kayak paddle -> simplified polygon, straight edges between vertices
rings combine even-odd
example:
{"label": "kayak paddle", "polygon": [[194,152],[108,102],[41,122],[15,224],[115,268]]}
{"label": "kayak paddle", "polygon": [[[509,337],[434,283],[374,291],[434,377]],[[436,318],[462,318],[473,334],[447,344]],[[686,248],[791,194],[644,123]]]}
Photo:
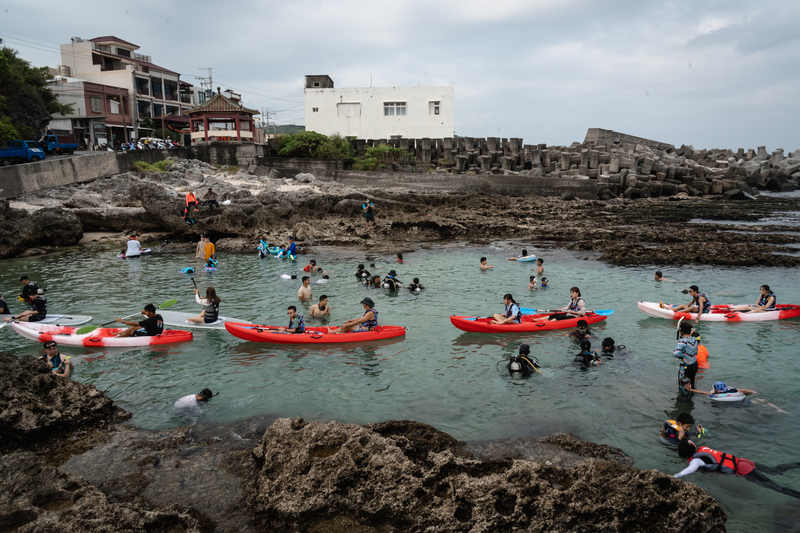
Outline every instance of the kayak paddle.
{"label": "kayak paddle", "polygon": [[[558,310],[550,310],[526,308],[520,308],[523,315],[540,314],[547,313],[562,312],[564,311]],[[595,310],[594,313],[601,316],[609,316],[614,313],[614,310]]]}
{"label": "kayak paddle", "polygon": [[[85,326],[78,329],[75,333],[77,335],[83,335],[91,332],[99,328],[112,324],[116,322],[116,320],[103,324],[98,326],[94,325]],[[177,303],[177,299],[172,299],[166,301],[156,308],[157,310],[167,308],[172,306]],[[141,313],[135,313],[122,318],[124,319],[139,315]]]}

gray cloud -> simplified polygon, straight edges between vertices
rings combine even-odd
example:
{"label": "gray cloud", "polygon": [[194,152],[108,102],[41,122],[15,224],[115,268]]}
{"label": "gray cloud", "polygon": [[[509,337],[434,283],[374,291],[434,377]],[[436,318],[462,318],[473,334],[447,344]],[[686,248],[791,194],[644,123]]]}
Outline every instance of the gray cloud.
{"label": "gray cloud", "polygon": [[[248,107],[276,110],[278,123],[302,123],[303,74],[329,74],[339,86],[368,86],[370,81],[379,86],[455,85],[455,128],[458,135],[520,137],[531,143],[565,144],[582,139],[588,127],[610,128],[677,144],[686,143],[701,147],[780,147],[790,150],[800,147],[797,127],[800,99],[796,61],[800,51],[797,35],[798,9],[774,0],[760,3],[707,1],[662,4],[616,0],[601,3],[588,0],[519,0],[484,3],[447,0],[437,2],[409,0],[400,4],[387,2],[308,0],[286,3],[248,1],[224,4],[202,0],[186,4],[149,0],[104,5],[78,0],[67,10],[53,0],[41,0],[33,4],[13,3],[0,22],[0,35],[36,65],[59,63],[56,47],[74,35],[86,38],[111,34],[136,43],[159,64],[178,71],[191,83],[202,67],[213,67],[214,85],[241,91]],[[42,12],[59,12],[59,17],[40,17]]]}

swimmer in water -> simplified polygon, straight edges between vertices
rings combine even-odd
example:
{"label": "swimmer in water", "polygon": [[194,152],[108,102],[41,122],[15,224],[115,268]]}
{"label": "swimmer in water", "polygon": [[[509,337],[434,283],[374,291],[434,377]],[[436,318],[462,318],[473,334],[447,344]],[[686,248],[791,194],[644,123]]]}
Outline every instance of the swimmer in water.
{"label": "swimmer in water", "polygon": [[396,262],[400,264],[404,264],[403,255],[402,253],[397,253],[396,255],[397,259]]}
{"label": "swimmer in water", "polygon": [[614,357],[615,353],[619,353],[627,348],[623,344],[615,345],[614,339],[610,337],[603,338],[601,345],[601,355],[605,356],[609,356]]}
{"label": "swimmer in water", "polygon": [[595,352],[591,350],[591,342],[587,339],[583,339],[580,343],[581,352],[575,356],[573,363],[580,364],[582,369],[586,369],[592,366],[602,364],[599,355]]}
{"label": "swimmer in water", "polygon": [[515,261],[518,259],[523,258],[528,256],[528,251],[525,249],[522,250],[522,255],[514,257],[510,257],[506,260]]}
{"label": "swimmer in water", "polygon": [[579,339],[591,339],[593,335],[589,328],[588,323],[584,320],[579,320],[577,323],[577,329],[569,333],[568,336],[573,337]]}
{"label": "swimmer in water", "polygon": [[536,263],[537,263],[537,267],[531,270],[535,271],[540,278],[542,277],[544,273],[543,264],[543,259],[541,258],[537,258]]}
{"label": "swimmer in water", "polygon": [[408,286],[409,290],[413,292],[422,290],[425,288],[424,287],[420,282],[419,278],[413,278],[413,281],[411,285]]}
{"label": "swimmer in water", "polygon": [[359,279],[366,279],[371,277],[371,273],[369,271],[365,269],[364,264],[359,264],[356,271],[355,276]]}
{"label": "swimmer in water", "polygon": [[493,268],[493,265],[487,265],[487,258],[485,257],[481,257],[480,260],[480,268],[484,270]]}
{"label": "swimmer in water", "polygon": [[661,271],[656,271],[655,273],[654,280],[656,281],[675,282],[675,280],[668,279],[663,277]]}
{"label": "swimmer in water", "polygon": [[309,311],[309,316],[314,317],[330,316],[330,307],[328,304],[328,299],[327,295],[321,295],[319,299],[319,303],[312,305]]}
{"label": "swimmer in water", "polygon": [[[668,420],[663,423],[660,432],[661,437],[666,440],[669,444],[677,444],[692,433],[692,427],[695,422],[691,414],[683,412],[679,414],[676,421]],[[696,424],[697,435],[703,435],[705,432],[700,424]]]}
{"label": "swimmer in water", "polygon": [[529,281],[529,285],[526,287],[531,290],[538,290],[537,284],[537,280],[536,276],[530,276]]}

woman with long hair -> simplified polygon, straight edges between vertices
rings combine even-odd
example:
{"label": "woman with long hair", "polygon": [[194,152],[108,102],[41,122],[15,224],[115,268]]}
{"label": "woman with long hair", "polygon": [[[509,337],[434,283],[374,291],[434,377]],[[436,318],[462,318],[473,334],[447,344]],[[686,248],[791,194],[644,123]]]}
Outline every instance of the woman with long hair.
{"label": "woman with long hair", "polygon": [[204,307],[203,311],[197,316],[189,318],[188,322],[209,324],[216,322],[219,318],[219,305],[221,301],[213,287],[207,287],[206,292],[206,297],[202,299],[199,295],[199,290],[195,287],[196,302]]}

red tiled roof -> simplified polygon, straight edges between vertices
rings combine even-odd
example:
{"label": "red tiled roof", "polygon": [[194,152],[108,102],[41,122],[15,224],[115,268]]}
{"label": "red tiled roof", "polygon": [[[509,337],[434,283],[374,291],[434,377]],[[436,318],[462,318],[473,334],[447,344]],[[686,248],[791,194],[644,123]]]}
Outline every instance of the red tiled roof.
{"label": "red tiled roof", "polygon": [[246,108],[219,93],[218,93],[205,102],[193,108],[186,113],[191,114],[200,114],[206,112],[219,112],[257,114],[258,111]]}
{"label": "red tiled roof", "polygon": [[139,49],[139,46],[129,42],[125,41],[114,36],[105,36],[101,37],[90,39],[91,42],[96,42],[96,43],[113,41]]}
{"label": "red tiled roof", "polygon": [[151,63],[136,59],[111,53],[101,51],[97,50],[92,50],[92,53],[94,53],[105,56],[110,57],[132,63],[162,72],[177,75],[181,75],[178,73]]}

